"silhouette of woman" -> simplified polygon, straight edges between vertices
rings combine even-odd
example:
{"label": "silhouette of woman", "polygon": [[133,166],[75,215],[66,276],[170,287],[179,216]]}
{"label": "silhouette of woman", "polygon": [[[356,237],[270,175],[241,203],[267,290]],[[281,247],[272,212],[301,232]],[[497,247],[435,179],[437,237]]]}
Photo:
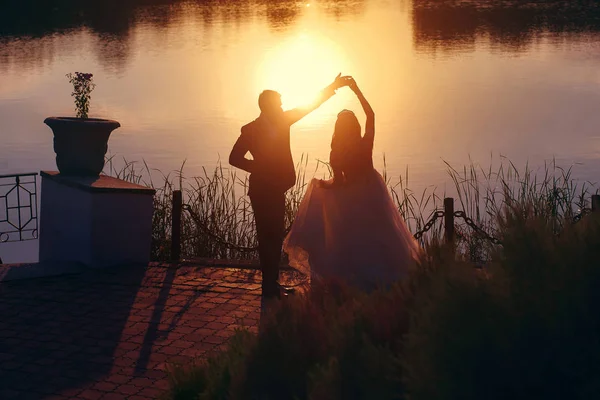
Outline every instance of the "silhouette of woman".
{"label": "silhouette of woman", "polygon": [[361,136],[361,126],[353,111],[343,110],[338,114],[331,143],[330,162],[334,175],[332,180],[324,181],[316,179],[312,180],[302,201],[292,228],[284,242],[284,251],[288,254],[290,265],[316,279],[327,278],[340,279],[366,290],[403,278],[414,264],[421,251],[418,244],[408,229],[393,201],[383,178],[373,167],[372,154],[374,138],[374,112],[352,77],[345,77],[349,86],[357,96],[366,115],[365,135]]}

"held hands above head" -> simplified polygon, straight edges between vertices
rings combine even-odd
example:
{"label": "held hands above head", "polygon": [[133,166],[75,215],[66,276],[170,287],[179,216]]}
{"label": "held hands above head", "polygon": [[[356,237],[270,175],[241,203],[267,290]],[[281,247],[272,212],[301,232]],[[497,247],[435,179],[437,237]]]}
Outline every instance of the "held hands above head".
{"label": "held hands above head", "polygon": [[341,76],[341,73],[336,76],[336,77],[331,85],[331,87],[335,90],[336,90],[342,87],[347,86],[356,93],[359,90],[356,82],[352,76]]}
{"label": "held hands above head", "polygon": [[331,85],[331,87],[335,90],[345,86],[349,86],[355,80],[350,76],[342,76],[340,72],[334,80]]}
{"label": "held hands above head", "polygon": [[353,91],[356,93],[359,91],[358,85],[357,84],[353,77],[349,76],[345,77],[344,77],[346,81],[346,85]]}

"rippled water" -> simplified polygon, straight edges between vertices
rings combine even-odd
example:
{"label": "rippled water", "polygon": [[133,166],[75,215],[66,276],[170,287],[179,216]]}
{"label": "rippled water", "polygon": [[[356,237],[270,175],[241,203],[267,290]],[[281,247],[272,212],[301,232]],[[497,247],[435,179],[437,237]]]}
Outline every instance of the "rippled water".
{"label": "rippled water", "polygon": [[[64,74],[74,71],[92,72],[98,88],[93,92],[90,116],[118,119],[123,127],[114,132],[108,145],[116,160],[145,160],[150,166],[168,173],[186,160],[185,173],[190,177],[226,158],[241,126],[258,115],[257,94],[266,87],[282,92],[285,107],[304,103],[339,72],[354,75],[376,112],[375,166],[382,168],[385,153],[388,173],[396,176],[408,169],[414,190],[433,184],[443,188],[447,181],[443,159],[458,167],[472,160],[486,165],[504,155],[518,165],[540,165],[554,157],[562,167],[573,166],[574,177],[597,182],[600,172],[599,100],[600,10],[592,1],[428,1],[419,0],[221,1],[104,1],[90,7],[71,0],[9,2],[0,15],[0,174],[55,169],[51,130],[42,122],[46,116],[74,116],[70,86]],[[307,153],[312,167],[318,159],[327,159],[334,118],[342,107],[360,111],[360,105],[347,89],[292,128],[294,158]]]}

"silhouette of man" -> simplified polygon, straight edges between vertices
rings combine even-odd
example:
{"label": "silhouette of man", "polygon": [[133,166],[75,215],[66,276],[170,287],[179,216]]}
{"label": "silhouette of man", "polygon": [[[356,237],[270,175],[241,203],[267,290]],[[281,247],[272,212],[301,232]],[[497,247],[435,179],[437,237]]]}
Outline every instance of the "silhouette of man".
{"label": "silhouette of man", "polygon": [[[348,84],[345,78],[339,74],[332,83],[322,90],[314,102],[308,106],[284,111],[282,107],[281,96],[277,91],[265,90],[259,95],[258,104],[261,112],[258,118],[242,127],[241,134],[234,145],[229,158],[229,164],[250,173],[248,193],[254,213],[258,240],[258,248],[262,274],[262,293],[264,297],[280,297],[282,289],[278,282],[282,246],[284,235],[285,192],[295,185],[296,175],[290,147],[290,126],[317,108],[335,94],[335,90]],[[252,159],[245,158],[247,153],[251,153]]]}

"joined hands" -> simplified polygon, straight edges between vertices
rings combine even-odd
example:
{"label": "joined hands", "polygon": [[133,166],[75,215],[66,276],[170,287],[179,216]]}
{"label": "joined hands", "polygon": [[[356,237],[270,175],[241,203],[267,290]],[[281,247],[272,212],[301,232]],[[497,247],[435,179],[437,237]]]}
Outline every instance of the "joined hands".
{"label": "joined hands", "polygon": [[356,82],[352,76],[342,76],[340,72],[333,81],[332,85],[334,89],[338,89],[342,87],[347,86],[356,93],[359,90]]}

